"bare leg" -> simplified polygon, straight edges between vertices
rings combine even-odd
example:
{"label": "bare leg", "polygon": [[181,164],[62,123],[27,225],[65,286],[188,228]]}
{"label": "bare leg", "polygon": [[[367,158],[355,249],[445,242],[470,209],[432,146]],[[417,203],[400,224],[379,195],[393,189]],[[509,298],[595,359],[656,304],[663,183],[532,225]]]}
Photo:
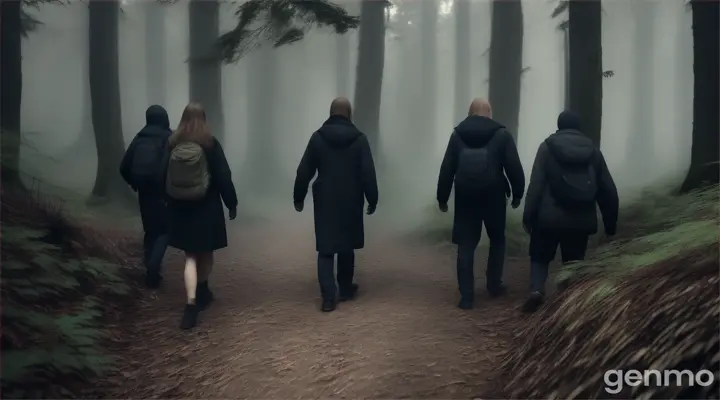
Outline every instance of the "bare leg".
{"label": "bare leg", "polygon": [[186,253],[186,258],[184,274],[184,278],[187,296],[187,304],[195,304],[196,294],[196,290],[198,279],[198,264],[199,258],[197,255],[191,254]]}

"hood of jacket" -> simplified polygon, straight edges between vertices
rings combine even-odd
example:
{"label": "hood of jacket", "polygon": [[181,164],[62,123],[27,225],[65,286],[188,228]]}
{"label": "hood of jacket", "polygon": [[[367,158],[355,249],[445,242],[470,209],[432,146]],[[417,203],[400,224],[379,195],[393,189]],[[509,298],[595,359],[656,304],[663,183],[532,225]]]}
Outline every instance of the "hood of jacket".
{"label": "hood of jacket", "polygon": [[483,146],[489,142],[498,130],[505,128],[503,125],[492,119],[482,116],[469,116],[455,127],[455,132],[468,147],[479,147]]}
{"label": "hood of jacket", "polygon": [[579,164],[586,163],[593,155],[595,151],[595,146],[591,139],[578,130],[574,129],[563,129],[556,132],[549,137],[545,142],[554,158],[560,162],[566,164]]}
{"label": "hood of jacket", "polygon": [[343,116],[334,115],[327,119],[317,131],[320,137],[329,145],[333,147],[348,147],[358,139],[362,134],[349,119]]}
{"label": "hood of jacket", "polygon": [[146,111],[146,125],[138,134],[138,136],[163,136],[171,134],[169,119],[167,112],[162,106],[156,105],[152,105]]}

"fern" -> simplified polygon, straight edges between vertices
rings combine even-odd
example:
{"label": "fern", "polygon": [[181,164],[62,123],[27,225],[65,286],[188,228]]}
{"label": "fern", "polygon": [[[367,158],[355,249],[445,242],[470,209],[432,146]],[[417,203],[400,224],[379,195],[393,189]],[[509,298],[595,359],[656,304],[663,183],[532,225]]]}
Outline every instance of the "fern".
{"label": "fern", "polygon": [[51,389],[54,396],[72,397],[68,389],[63,387],[62,376],[86,378],[99,375],[112,369],[114,359],[99,352],[104,333],[98,327],[105,306],[101,303],[102,296],[127,294],[131,290],[121,273],[120,266],[98,258],[77,259],[68,257],[63,247],[45,242],[49,239],[55,243],[49,232],[10,225],[3,226],[2,287],[4,297],[3,318],[3,395],[13,397],[47,397],[49,380],[55,381],[57,387]]}

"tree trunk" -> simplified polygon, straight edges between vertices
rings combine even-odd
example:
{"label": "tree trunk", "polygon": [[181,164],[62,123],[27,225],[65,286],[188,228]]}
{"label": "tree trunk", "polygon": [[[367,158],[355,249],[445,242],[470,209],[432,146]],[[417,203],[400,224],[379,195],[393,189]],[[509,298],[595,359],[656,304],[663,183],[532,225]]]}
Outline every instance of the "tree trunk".
{"label": "tree trunk", "polygon": [[262,195],[272,195],[273,190],[278,187],[278,179],[281,175],[277,153],[277,126],[275,122],[277,107],[274,103],[277,95],[277,88],[278,70],[276,50],[268,45],[260,48],[250,56],[247,72],[248,94],[249,132],[247,149],[246,166],[247,176],[250,186]]}
{"label": "tree trunk", "polygon": [[471,65],[470,50],[471,5],[470,0],[455,0],[454,4],[455,24],[455,111],[455,118],[456,122],[463,120],[467,115],[469,104],[471,100],[471,76],[470,69]]}
{"label": "tree trunk", "polygon": [[376,157],[381,157],[377,154],[380,150],[380,114],[385,51],[385,9],[386,5],[384,1],[363,0],[361,6],[361,23],[359,29],[359,35],[358,58],[356,67],[355,102],[354,120],[359,129],[367,135],[371,147]]}
{"label": "tree trunk", "polygon": [[22,187],[19,171],[21,136],[22,64],[21,1],[11,0],[2,0],[0,11],[0,27],[1,31],[0,42],[1,59],[0,92],[0,128],[2,132],[2,161],[1,172],[3,187],[16,186]]}
{"label": "tree trunk", "polygon": [[602,37],[601,16],[602,12],[600,0],[578,0],[569,2],[568,10],[569,30],[569,108],[581,118],[583,132],[594,141],[595,145],[600,146],[602,121],[602,72]]}
{"label": "tree trunk", "polygon": [[349,95],[350,87],[349,75],[350,71],[350,34],[348,33],[341,35],[337,35],[336,40],[336,92],[338,96],[343,96],[347,97]]}
{"label": "tree trunk", "polygon": [[165,106],[166,100],[166,37],[165,33],[166,29],[166,21],[164,9],[164,5],[158,1],[152,0],[146,3],[147,10],[145,15],[146,35],[146,72],[147,86],[146,84],[148,106],[155,104]]}
{"label": "tree trunk", "polygon": [[224,136],[224,117],[222,107],[222,81],[221,60],[217,43],[219,35],[219,12],[220,4],[218,0],[190,0],[189,7],[189,34],[190,50],[189,65],[190,87],[190,100],[201,103],[205,109],[212,133],[221,143]]}
{"label": "tree trunk", "polygon": [[119,15],[120,9],[118,0],[89,0],[89,69],[90,91],[92,107],[92,119],[98,160],[95,184],[92,191],[93,196],[115,201],[128,199],[128,189],[117,172],[125,149],[123,138],[121,111],[119,68]]}
{"label": "tree trunk", "polygon": [[635,41],[634,80],[634,102],[634,119],[633,130],[629,136],[629,147],[632,157],[628,157],[631,173],[636,179],[632,182],[649,183],[648,178],[653,178],[652,163],[647,161],[654,159],[654,139],[655,133],[653,109],[654,89],[654,72],[653,45],[655,40],[654,23],[656,12],[656,3],[649,1],[636,1],[635,6],[635,32],[634,37]]}
{"label": "tree trunk", "polygon": [[415,120],[419,124],[414,132],[422,134],[418,139],[420,157],[429,157],[435,145],[435,137],[437,133],[437,60],[438,4],[436,0],[425,0],[420,2],[420,47],[421,51],[420,62],[420,81],[416,83],[422,90],[421,94],[418,99],[420,106],[417,110],[420,114]]}
{"label": "tree trunk", "polygon": [[692,0],[692,18],[694,66],[693,64],[694,78],[693,120],[691,161],[690,169],[680,189],[683,193],[711,183],[718,183],[719,179],[718,163],[720,159],[719,150],[720,124],[718,120],[718,109],[720,109],[720,67],[719,63],[720,35],[719,23],[720,17],[720,4],[716,1],[706,1]]}
{"label": "tree trunk", "polygon": [[517,136],[521,94],[521,87],[523,38],[524,34],[522,5],[520,0],[493,0],[492,8],[489,86],[489,100],[492,105],[494,119],[506,126],[508,130],[517,142]]}

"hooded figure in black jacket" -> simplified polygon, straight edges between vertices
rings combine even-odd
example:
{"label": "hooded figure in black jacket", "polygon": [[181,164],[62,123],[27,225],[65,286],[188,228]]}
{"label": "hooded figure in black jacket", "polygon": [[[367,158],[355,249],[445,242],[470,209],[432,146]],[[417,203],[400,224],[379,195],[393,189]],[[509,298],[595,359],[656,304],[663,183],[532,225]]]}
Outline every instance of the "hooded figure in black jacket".
{"label": "hooded figure in black jacket", "polygon": [[165,168],[169,156],[167,143],[171,132],[168,115],[165,109],[157,104],[148,108],[146,112],[146,125],[136,136],[127,149],[120,165],[120,173],[125,181],[137,192],[144,232],[144,261],[146,268],[146,285],[151,288],[158,288],[162,280],[161,271],[162,261],[168,245],[169,237],[168,214],[166,203],[164,181]]}
{"label": "hooded figure in black jacket", "polygon": [[447,212],[447,205],[454,181],[455,187],[455,210],[452,237],[452,242],[458,245],[457,264],[457,277],[461,299],[458,306],[462,309],[472,309],[474,302],[474,253],[480,241],[483,223],[490,241],[490,248],[487,263],[487,291],[494,297],[503,295],[506,291],[502,278],[505,254],[505,238],[507,195],[512,194],[512,207],[517,209],[523,196],[525,180],[524,173],[514,141],[503,125],[493,120],[490,104],[483,99],[476,99],[471,103],[469,116],[456,127],[450,138],[440,170],[437,189],[437,199],[441,212]]}
{"label": "hooded figure in black jacket", "polygon": [[[357,129],[351,121],[351,104],[346,98],[339,98],[332,101],[329,119],[312,135],[298,167],[293,196],[295,208],[298,212],[302,211],[310,182],[317,172],[317,177],[312,185],[316,243],[318,255],[318,278],[323,299],[322,310],[326,312],[335,310],[337,300],[344,301],[354,297],[359,287],[353,283],[354,269],[354,249],[364,248],[364,230],[363,215],[364,201],[368,201],[367,214],[374,214],[378,200],[378,190],[373,159],[368,141],[365,135]],[[334,257],[337,253],[337,287],[334,274]]]}
{"label": "hooded figure in black jacket", "polygon": [[531,235],[530,248],[532,293],[524,307],[525,312],[533,312],[544,302],[545,290],[549,264],[555,257],[558,245],[561,249],[562,263],[584,260],[589,236],[597,232],[596,204],[601,210],[606,235],[615,235],[618,214],[619,202],[617,190],[600,149],[580,131],[580,118],[568,111],[562,111],[557,120],[558,130],[547,138],[539,147],[535,158],[525,203],[523,222],[526,231]]}

